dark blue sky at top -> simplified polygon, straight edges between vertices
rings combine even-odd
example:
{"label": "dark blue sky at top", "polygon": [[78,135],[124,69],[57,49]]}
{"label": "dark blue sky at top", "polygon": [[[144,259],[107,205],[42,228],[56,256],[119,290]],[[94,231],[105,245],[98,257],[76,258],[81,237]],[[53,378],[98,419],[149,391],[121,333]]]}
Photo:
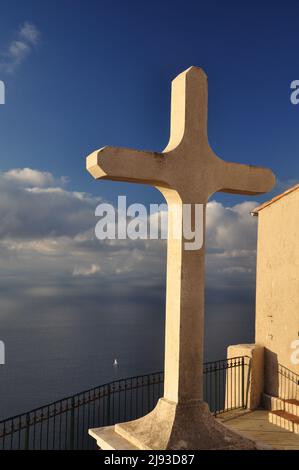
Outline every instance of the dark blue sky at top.
{"label": "dark blue sky at top", "polygon": [[[299,78],[299,56],[297,49],[299,34],[299,1],[254,1],[248,2],[232,1],[120,0],[0,0],[0,49],[5,49],[20,25],[26,21],[33,23],[41,33],[40,43],[22,65],[11,75],[0,73],[0,79],[5,81],[7,89],[6,106],[0,106],[0,170],[21,167],[29,167],[52,172],[57,176],[64,175],[70,178],[69,187],[114,200],[118,194],[128,194],[131,200],[153,202],[163,200],[157,191],[147,187],[108,182],[95,182],[85,170],[85,155],[107,144],[147,149],[162,150],[168,141],[170,109],[170,82],[180,72],[192,65],[203,67],[209,78],[209,138],[211,146],[218,155],[227,160],[271,167],[283,183],[299,180],[299,108],[290,103],[290,81]],[[217,198],[229,204],[242,200],[239,196],[221,195]]]}

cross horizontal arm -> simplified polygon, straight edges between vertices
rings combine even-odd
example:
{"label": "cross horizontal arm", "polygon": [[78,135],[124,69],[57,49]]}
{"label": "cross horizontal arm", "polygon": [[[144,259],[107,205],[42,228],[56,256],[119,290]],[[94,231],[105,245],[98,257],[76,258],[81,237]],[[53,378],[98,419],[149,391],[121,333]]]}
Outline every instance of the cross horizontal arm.
{"label": "cross horizontal arm", "polygon": [[163,154],[153,152],[141,151],[125,148],[112,147],[108,146],[94,152],[87,157],[86,166],[91,175],[96,179],[102,178],[111,180],[149,184],[155,186],[163,186],[168,187],[166,175],[167,159]]}
{"label": "cross horizontal arm", "polygon": [[242,194],[255,195],[265,193],[271,190],[275,184],[275,177],[271,170],[266,168],[234,163],[223,162],[223,166],[221,169],[221,187],[217,190],[224,192]]}

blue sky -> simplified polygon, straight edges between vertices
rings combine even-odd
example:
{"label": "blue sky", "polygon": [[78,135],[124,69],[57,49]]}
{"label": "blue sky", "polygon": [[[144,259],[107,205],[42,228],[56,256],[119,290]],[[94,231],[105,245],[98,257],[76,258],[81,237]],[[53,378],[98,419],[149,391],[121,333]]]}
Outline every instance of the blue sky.
{"label": "blue sky", "polygon": [[[117,193],[125,193],[135,200],[157,201],[162,199],[156,190],[139,186],[118,185],[108,182],[95,183],[85,171],[85,154],[107,144],[158,150],[165,148],[169,136],[170,81],[180,72],[191,65],[203,66],[209,77],[209,138],[212,147],[223,159],[272,167],[281,182],[292,182],[299,174],[297,129],[299,117],[299,108],[290,103],[290,82],[298,77],[299,57],[296,53],[299,5],[294,1],[280,2],[190,1],[101,1],[61,0],[57,1],[13,0],[9,2],[1,0],[0,47],[3,52],[16,37],[18,30],[25,21],[32,23],[40,33],[38,43],[32,47],[31,53],[9,74],[0,71],[0,78],[7,83],[7,105],[0,107],[0,152],[2,169],[27,166],[69,177],[71,187],[114,199]],[[219,199],[233,205],[237,198],[219,195]]]}
{"label": "blue sky", "polygon": [[[299,78],[299,57],[297,50],[299,23],[299,3],[294,1],[201,1],[153,0],[149,2],[130,0],[0,0],[0,79],[6,83],[6,104],[0,108],[0,337],[7,345],[7,365],[1,370],[0,383],[2,390],[15,390],[14,394],[7,393],[5,399],[13,401],[12,408],[0,408],[21,411],[29,405],[22,402],[22,395],[47,401],[95,384],[95,371],[101,361],[101,370],[111,370],[117,351],[107,351],[101,341],[91,342],[86,332],[86,351],[77,348],[83,323],[106,332],[108,313],[116,311],[115,326],[123,314],[123,326],[130,317],[133,330],[122,327],[118,330],[120,343],[132,348],[122,352],[128,376],[144,372],[141,355],[134,350],[136,334],[152,362],[146,363],[147,371],[159,368],[163,358],[162,345],[164,316],[166,247],[164,241],[99,241],[94,238],[95,209],[100,199],[116,202],[118,194],[127,194],[130,202],[163,202],[162,196],[151,187],[92,180],[85,168],[85,156],[106,144],[161,151],[166,146],[169,135],[170,101],[170,82],[177,74],[192,65],[204,67],[209,79],[209,141],[215,152],[225,160],[271,167],[278,178],[276,193],[299,181],[299,107],[290,103],[290,83]],[[271,196],[254,197],[218,194],[209,202],[207,211],[206,308],[208,347],[207,357],[212,360],[224,357],[227,344],[253,341],[257,218],[250,217],[250,212],[257,204]],[[35,352],[40,350],[40,344],[46,344],[56,359],[47,363]],[[66,329],[75,342],[63,350],[58,340]],[[87,348],[94,359],[89,375],[84,374],[91,362],[85,359]],[[153,325],[153,329],[144,328],[140,311]],[[65,367],[58,373],[55,366],[63,359]],[[56,395],[49,395],[55,381]],[[28,380],[30,368],[34,380]],[[74,349],[80,358],[74,360]]]}

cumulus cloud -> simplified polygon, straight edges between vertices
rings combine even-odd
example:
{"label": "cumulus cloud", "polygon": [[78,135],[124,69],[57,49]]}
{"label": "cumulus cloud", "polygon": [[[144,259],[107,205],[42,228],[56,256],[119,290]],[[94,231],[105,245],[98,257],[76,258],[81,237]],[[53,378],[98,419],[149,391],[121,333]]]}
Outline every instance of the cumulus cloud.
{"label": "cumulus cloud", "polygon": [[232,207],[226,207],[222,204],[212,200],[207,207],[207,238],[208,248],[211,250],[220,248],[228,250],[245,249],[254,249],[256,245],[256,220],[249,217],[250,213],[257,205],[257,203],[253,201],[240,203]]}
{"label": "cumulus cloud", "polygon": [[2,195],[0,199],[0,239],[17,239],[21,240],[65,236],[74,236],[86,229],[90,229],[94,223],[94,206],[97,200],[84,193],[78,192],[71,192],[64,188],[65,180],[55,178],[49,173],[26,168],[24,169],[13,169],[0,175],[0,191]]}
{"label": "cumulus cloud", "polygon": [[[31,319],[32,315],[54,315],[56,323],[63,321],[63,312],[67,312],[68,317],[81,318],[84,310],[84,318],[97,312],[113,310],[126,315],[140,310],[148,315],[164,315],[166,266],[166,240],[98,240],[95,236],[95,226],[98,220],[94,212],[101,199],[80,191],[71,191],[63,178],[58,178],[50,173],[28,168],[19,168],[0,173],[0,246],[1,286],[0,315],[2,319],[10,316]],[[236,318],[246,312],[247,321],[254,309],[253,302],[256,248],[256,219],[249,215],[256,203],[244,202],[229,208],[218,202],[210,201],[207,208],[207,254],[206,258],[207,316],[215,319],[227,315],[235,326],[230,326],[230,332],[239,328]],[[155,225],[160,220],[155,213],[148,217]],[[207,321],[208,329],[215,332],[215,324]],[[246,335],[235,339],[249,341],[250,337]],[[163,210],[162,217],[164,224],[167,214]],[[223,355],[223,346],[216,356]],[[226,340],[221,338],[224,346]]]}
{"label": "cumulus cloud", "polygon": [[45,172],[39,171],[29,168],[16,168],[18,169],[13,169],[3,173],[3,178],[15,184],[20,184],[21,186],[36,187],[44,187],[55,186],[53,185],[64,183],[66,179],[62,177],[57,181],[50,172]]}
{"label": "cumulus cloud", "polygon": [[[0,300],[0,313],[1,323],[6,322],[10,329],[12,324],[33,325],[43,317],[57,326],[76,319],[80,327],[91,319],[115,313],[118,323],[126,324],[134,318],[134,329],[136,321],[153,323],[153,314],[158,321],[160,330],[154,332],[154,340],[163,335],[163,322],[165,306],[166,240],[98,240],[95,236],[95,226],[98,220],[95,216],[95,210],[101,199],[80,191],[71,191],[63,178],[58,178],[50,173],[28,168],[19,168],[0,173],[0,263],[1,267]],[[229,208],[216,201],[210,201],[207,208],[207,231],[206,282],[207,326],[212,343],[212,358],[224,357],[226,344],[251,340],[254,289],[256,246],[256,218],[250,216],[250,212],[256,203],[247,201]],[[222,317],[229,320],[229,338],[225,336]],[[156,213],[148,217],[156,227],[160,221]],[[220,336],[213,343],[213,335],[220,330]],[[165,209],[161,215],[165,225],[166,214]]]}
{"label": "cumulus cloud", "polygon": [[[64,178],[56,178],[51,173],[29,168],[19,168],[0,173],[0,240],[1,248],[12,257],[14,252],[17,257],[32,255],[32,259],[39,267],[44,261],[45,257],[51,258],[51,264],[64,264],[68,273],[79,276],[126,274],[147,276],[146,269],[157,279],[161,273],[165,273],[165,241],[161,240],[98,240],[93,233],[97,220],[94,214],[100,199],[80,191],[68,191]],[[243,275],[244,282],[248,282],[249,278],[254,279],[256,246],[256,218],[250,217],[250,212],[258,204],[254,202],[244,202],[231,207],[226,207],[219,202],[211,201],[207,207],[207,276],[208,282],[218,281],[223,274],[222,282],[238,277],[238,282]],[[156,226],[160,220],[157,214],[150,214],[148,220]],[[164,235],[167,215],[164,209],[162,213]]]}
{"label": "cumulus cloud", "polygon": [[207,207],[207,230],[206,237],[207,243],[206,268],[207,285],[212,288],[227,289],[243,286],[244,288],[253,289],[255,281],[256,252],[257,230],[257,218],[250,216],[251,210],[259,204],[253,201],[246,201],[231,207],[226,207],[222,204],[215,201],[210,201]]}
{"label": "cumulus cloud", "polygon": [[20,64],[29,56],[32,51],[32,48],[38,44],[40,36],[40,32],[33,23],[26,22],[21,25],[15,36],[11,41],[6,48],[3,49],[0,55],[0,69],[7,73],[13,73]]}
{"label": "cumulus cloud", "polygon": [[100,271],[101,269],[99,265],[97,264],[92,264],[91,266],[87,267],[82,266],[80,267],[75,267],[75,269],[73,271],[73,276],[90,276],[94,275]]}

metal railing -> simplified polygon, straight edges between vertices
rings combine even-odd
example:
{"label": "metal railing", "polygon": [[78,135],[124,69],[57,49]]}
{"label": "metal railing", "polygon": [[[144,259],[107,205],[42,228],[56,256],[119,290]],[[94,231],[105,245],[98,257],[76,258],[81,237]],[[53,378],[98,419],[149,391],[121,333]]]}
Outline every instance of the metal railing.
{"label": "metal railing", "polygon": [[277,373],[278,379],[278,397],[285,399],[299,399],[299,375],[295,373],[281,364],[277,364],[278,370],[277,369],[278,375]]}
{"label": "metal railing", "polygon": [[236,409],[247,407],[247,399],[250,370],[250,358],[246,356],[241,356],[212,362],[208,362],[204,364],[204,399],[209,405],[210,411],[215,415]]}
{"label": "metal railing", "polygon": [[[22,414],[0,421],[0,450],[13,449],[69,449],[96,449],[96,441],[88,435],[88,428],[106,426],[135,419],[144,415],[152,410],[163,393],[164,373],[162,372],[132,378],[118,380],[74,395]],[[245,357],[238,357],[204,364],[204,398],[208,403],[212,412],[216,415],[227,410],[246,407],[246,380],[249,364]]]}

